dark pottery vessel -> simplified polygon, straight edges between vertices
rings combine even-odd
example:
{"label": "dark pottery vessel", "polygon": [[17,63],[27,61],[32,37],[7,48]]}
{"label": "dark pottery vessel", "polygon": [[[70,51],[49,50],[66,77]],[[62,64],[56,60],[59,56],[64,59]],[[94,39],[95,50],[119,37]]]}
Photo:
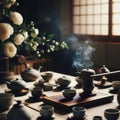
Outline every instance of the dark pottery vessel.
{"label": "dark pottery vessel", "polygon": [[40,99],[40,95],[41,97],[43,93],[43,88],[37,87],[33,88],[31,91],[31,95],[32,93],[33,98]]}
{"label": "dark pottery vessel", "polygon": [[56,85],[57,84],[62,87],[65,88],[72,82],[65,76],[64,76],[60,78],[59,77],[56,81]]}
{"label": "dark pottery vessel", "polygon": [[14,105],[10,110],[7,115],[7,120],[32,120],[32,116],[33,116],[32,112],[29,112],[28,108],[25,106],[19,101],[16,102],[18,103]]}
{"label": "dark pottery vessel", "polygon": [[105,118],[108,120],[118,120],[119,116],[120,113],[118,109],[108,108],[110,109],[105,109],[104,114]]}
{"label": "dark pottery vessel", "polygon": [[72,89],[64,89],[62,92],[63,96],[67,99],[70,100],[74,98],[76,94],[76,90]]}
{"label": "dark pottery vessel", "polygon": [[45,82],[48,82],[52,79],[53,75],[53,74],[49,72],[47,73],[42,73],[41,76]]}
{"label": "dark pottery vessel", "polygon": [[8,88],[12,90],[10,91],[17,96],[26,94],[26,92],[27,94],[29,90],[30,89],[26,88],[26,82],[24,80],[20,79],[15,79],[17,80],[11,80],[13,81],[6,82]]}
{"label": "dark pottery vessel", "polygon": [[22,77],[24,81],[28,82],[32,82],[36,80],[41,77],[40,75],[40,71],[32,68],[28,68],[22,72],[21,73],[21,77]]}
{"label": "dark pottery vessel", "polygon": [[12,107],[14,100],[14,95],[11,93],[0,93],[0,112],[3,112],[9,109],[11,105]]}

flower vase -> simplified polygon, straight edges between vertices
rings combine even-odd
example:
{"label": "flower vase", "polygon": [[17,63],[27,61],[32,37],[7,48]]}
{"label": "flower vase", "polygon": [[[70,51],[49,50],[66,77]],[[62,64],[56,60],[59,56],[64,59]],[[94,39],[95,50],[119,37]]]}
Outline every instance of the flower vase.
{"label": "flower vase", "polygon": [[0,60],[0,83],[5,83],[7,81],[13,80],[15,78],[14,73],[13,71],[9,69],[10,64],[9,59],[9,57],[1,57]]}

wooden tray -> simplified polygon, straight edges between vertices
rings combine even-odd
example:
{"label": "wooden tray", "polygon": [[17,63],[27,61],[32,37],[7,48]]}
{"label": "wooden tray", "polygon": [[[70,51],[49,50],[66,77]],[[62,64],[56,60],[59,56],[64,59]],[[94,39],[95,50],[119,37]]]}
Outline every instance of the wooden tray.
{"label": "wooden tray", "polygon": [[79,95],[76,95],[73,100],[68,101],[60,94],[48,97],[47,96],[43,98],[43,102],[47,104],[53,105],[54,107],[62,109],[69,111],[71,111],[73,106],[79,105],[82,106],[86,107],[86,108],[95,106],[107,103],[112,102],[113,98],[113,95],[109,93],[106,93],[98,92],[97,95],[83,99],[81,99]]}
{"label": "wooden tray", "polygon": [[101,85],[98,83],[97,82],[99,81],[94,81],[95,86],[102,89],[112,87],[112,83],[107,81],[106,80],[105,84]]}

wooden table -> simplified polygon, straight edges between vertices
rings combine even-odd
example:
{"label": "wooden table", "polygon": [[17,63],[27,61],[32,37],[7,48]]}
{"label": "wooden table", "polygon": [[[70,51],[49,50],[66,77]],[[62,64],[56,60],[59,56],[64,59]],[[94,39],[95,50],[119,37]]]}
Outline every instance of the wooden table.
{"label": "wooden table", "polygon": [[[104,110],[107,108],[117,108],[118,106],[117,100],[116,97],[117,95],[114,94],[114,98],[112,102],[110,103],[109,103],[102,105],[96,106],[89,108],[88,107],[86,111],[87,119],[88,120],[92,120],[94,116],[98,115],[103,117],[103,120],[105,120],[104,115]],[[31,120],[38,120],[38,119],[40,115],[39,110],[40,110],[40,105],[44,104],[42,103],[44,102],[32,102],[34,103],[29,103],[28,107],[32,115],[33,113],[33,119]],[[75,77],[68,75],[58,73],[50,71],[45,71],[47,72],[51,72],[53,73],[53,77],[51,81],[50,82],[50,83],[55,84],[55,80],[63,76],[67,76],[71,81],[71,82],[70,86],[73,87],[77,84],[75,80]],[[65,120],[67,119],[69,114],[70,114],[72,113],[63,114],[63,110],[59,109],[57,110],[59,111],[55,111],[54,116],[55,114],[55,120]],[[27,93],[29,94],[23,96],[17,97],[14,99],[21,100],[23,103],[31,97],[31,92]],[[48,96],[55,95],[56,93],[56,95],[60,93],[62,91],[57,92],[51,91],[44,91],[44,95],[45,94]],[[35,82],[27,82],[26,85],[30,90],[34,87],[34,83],[40,80],[36,80]],[[107,93],[108,93],[110,88],[105,89],[101,89],[95,88],[95,90],[99,91],[103,91]],[[5,91],[3,90],[6,89],[6,85],[0,85],[0,92],[1,92]],[[37,111],[36,111],[30,108],[29,107],[35,108],[37,110],[39,111]],[[45,72],[40,72],[43,73]],[[19,77],[21,76],[16,76]]]}

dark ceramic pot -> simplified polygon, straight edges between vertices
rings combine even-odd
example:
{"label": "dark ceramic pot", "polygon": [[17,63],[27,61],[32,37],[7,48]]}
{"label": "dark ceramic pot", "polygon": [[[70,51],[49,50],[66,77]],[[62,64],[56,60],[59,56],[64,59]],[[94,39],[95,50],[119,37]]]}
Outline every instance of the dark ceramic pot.
{"label": "dark ceramic pot", "polygon": [[27,107],[20,103],[22,102],[18,101],[18,103],[13,106],[10,110],[7,115],[7,120],[32,120],[32,116],[33,116],[32,112],[28,112],[30,111]]}
{"label": "dark ceramic pot", "polygon": [[14,100],[14,95],[11,93],[0,93],[0,112],[3,112],[9,109],[11,105],[12,107]]}

